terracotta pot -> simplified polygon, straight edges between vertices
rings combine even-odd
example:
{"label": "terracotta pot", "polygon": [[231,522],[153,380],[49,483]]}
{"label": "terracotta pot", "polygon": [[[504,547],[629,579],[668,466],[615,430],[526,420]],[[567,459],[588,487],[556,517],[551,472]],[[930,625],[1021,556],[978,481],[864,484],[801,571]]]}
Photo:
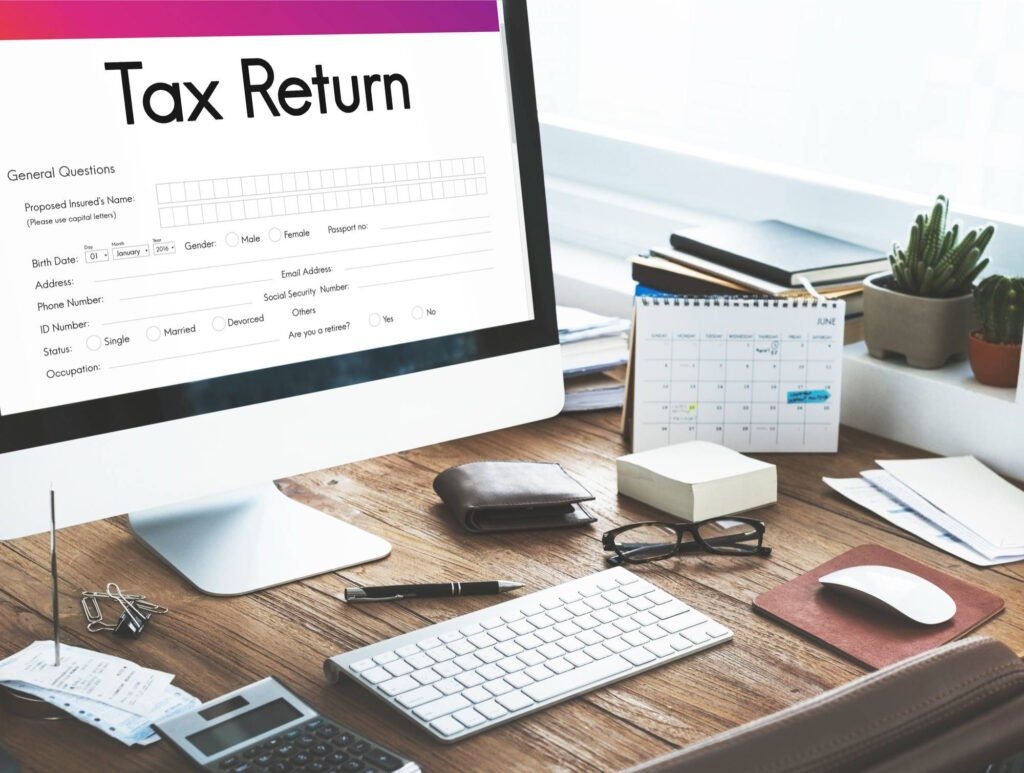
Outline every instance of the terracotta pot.
{"label": "terracotta pot", "polygon": [[891,277],[889,273],[878,273],[864,279],[864,331],[866,345],[871,356],[882,359],[892,355],[902,355],[910,366],[925,369],[941,368],[951,360],[961,360],[966,357],[970,330],[977,324],[971,293],[953,298],[933,298],[913,296],[898,292],[888,287]]}
{"label": "terracotta pot", "polygon": [[997,387],[1016,387],[1018,382],[1022,345],[992,343],[983,339],[981,330],[971,332],[969,339],[969,361],[976,378],[981,383]]}

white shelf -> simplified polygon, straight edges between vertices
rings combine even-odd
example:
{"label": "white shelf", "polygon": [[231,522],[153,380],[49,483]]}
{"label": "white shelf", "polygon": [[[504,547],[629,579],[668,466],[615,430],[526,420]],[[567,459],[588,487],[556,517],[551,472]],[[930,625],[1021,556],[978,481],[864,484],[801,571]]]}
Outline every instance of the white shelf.
{"label": "white shelf", "polygon": [[847,346],[843,365],[842,422],[847,425],[944,455],[972,454],[1002,474],[1024,480],[1024,404],[1017,402],[1016,390],[985,386],[975,381],[967,362],[956,363],[939,370],[914,369],[897,360],[880,360],[870,357],[863,342]]}

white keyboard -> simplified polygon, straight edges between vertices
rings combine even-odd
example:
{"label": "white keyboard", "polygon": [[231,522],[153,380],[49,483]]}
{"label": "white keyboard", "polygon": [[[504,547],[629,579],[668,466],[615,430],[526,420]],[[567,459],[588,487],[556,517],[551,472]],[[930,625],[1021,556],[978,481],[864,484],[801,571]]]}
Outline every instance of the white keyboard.
{"label": "white keyboard", "polygon": [[588,691],[731,640],[733,632],[624,568],[617,567],[333,657],[325,661],[325,673],[334,682],[348,676],[445,743],[459,740]]}

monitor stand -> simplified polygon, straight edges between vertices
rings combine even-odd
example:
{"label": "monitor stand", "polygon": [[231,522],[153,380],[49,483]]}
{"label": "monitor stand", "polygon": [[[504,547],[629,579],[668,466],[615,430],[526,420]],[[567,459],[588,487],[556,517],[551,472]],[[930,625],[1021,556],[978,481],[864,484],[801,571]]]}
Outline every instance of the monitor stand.
{"label": "monitor stand", "polygon": [[289,498],[269,482],[213,496],[129,514],[129,525],[138,538],[200,591],[214,596],[237,596],[386,557],[392,551],[389,542]]}

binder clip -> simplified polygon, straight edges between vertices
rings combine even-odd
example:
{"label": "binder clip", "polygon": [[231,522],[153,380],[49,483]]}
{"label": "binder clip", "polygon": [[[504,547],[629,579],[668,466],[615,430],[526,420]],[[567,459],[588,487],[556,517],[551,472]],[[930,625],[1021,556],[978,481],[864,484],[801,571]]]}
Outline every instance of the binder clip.
{"label": "binder clip", "polygon": [[[123,593],[116,583],[108,583],[105,591],[83,591],[81,603],[87,624],[87,631],[94,632],[107,631],[119,637],[136,639],[140,637],[145,630],[153,614],[165,614],[169,612],[168,608],[148,601],[144,595]],[[117,602],[122,611],[116,622],[110,622],[104,619],[100,602],[103,598]]]}

